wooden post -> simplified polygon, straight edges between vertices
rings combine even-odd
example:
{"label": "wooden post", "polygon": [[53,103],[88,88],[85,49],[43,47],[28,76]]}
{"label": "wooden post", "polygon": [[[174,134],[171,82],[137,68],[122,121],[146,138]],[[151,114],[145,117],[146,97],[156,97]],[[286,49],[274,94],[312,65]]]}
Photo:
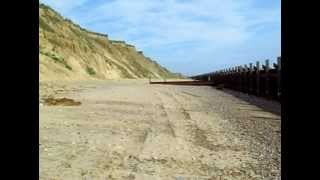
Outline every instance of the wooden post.
{"label": "wooden post", "polygon": [[232,83],[233,73],[233,68],[230,68],[229,79],[229,84],[230,88],[232,88],[232,84],[234,83]]}
{"label": "wooden post", "polygon": [[220,84],[223,83],[224,74],[224,70],[222,70],[221,73],[220,80]]}
{"label": "wooden post", "polygon": [[224,87],[226,85],[227,81],[228,71],[226,67],[224,76],[223,81]]}
{"label": "wooden post", "polygon": [[256,91],[257,95],[260,95],[260,63],[258,60],[256,63],[256,69],[257,67],[256,74],[256,85],[257,83],[256,87]]}
{"label": "wooden post", "polygon": [[238,82],[239,73],[239,69],[237,65],[235,68],[234,82],[235,90],[238,90],[238,84],[239,80]]}
{"label": "wooden post", "polygon": [[214,72],[212,72],[211,75],[211,81],[214,81]]}
{"label": "wooden post", "polygon": [[244,65],[244,92],[248,93],[248,77],[247,72],[248,74],[248,69],[247,65]]}
{"label": "wooden post", "polygon": [[237,75],[237,90],[240,91],[241,91],[241,70],[240,66],[237,66],[237,72],[238,70]]}
{"label": "wooden post", "polygon": [[232,81],[233,73],[233,69],[232,68],[228,68],[230,69],[229,76],[229,85],[231,89],[232,87]]}
{"label": "wooden post", "polygon": [[237,90],[237,84],[238,70],[237,66],[235,66],[234,69],[233,83],[234,89]]}
{"label": "wooden post", "polygon": [[219,71],[215,71],[215,84],[218,84],[219,76]]}
{"label": "wooden post", "polygon": [[225,84],[226,80],[227,73],[227,69],[224,69],[223,79],[222,84]]}
{"label": "wooden post", "polygon": [[269,65],[269,60],[267,60],[269,59],[265,60],[266,67],[265,68],[265,92],[266,96],[268,96],[270,92],[269,85],[269,68],[270,70]]}
{"label": "wooden post", "polygon": [[233,82],[233,87],[236,91],[237,87],[237,82],[238,70],[236,66],[234,68]]}
{"label": "wooden post", "polygon": [[228,81],[227,84],[228,82],[228,87],[231,87],[232,84],[231,83],[232,71],[230,67],[228,70],[229,74],[228,72]]}
{"label": "wooden post", "polygon": [[277,68],[278,73],[277,71],[278,75],[277,80],[278,82],[277,87],[278,91],[277,89],[277,95],[279,99],[281,96],[281,57],[278,57],[277,60],[278,70]]}
{"label": "wooden post", "polygon": [[242,91],[243,91],[243,70],[242,66],[239,66],[239,86],[240,84],[239,90]]}
{"label": "wooden post", "polygon": [[252,87],[252,63],[250,63],[249,66],[249,93],[252,93],[253,92]]}

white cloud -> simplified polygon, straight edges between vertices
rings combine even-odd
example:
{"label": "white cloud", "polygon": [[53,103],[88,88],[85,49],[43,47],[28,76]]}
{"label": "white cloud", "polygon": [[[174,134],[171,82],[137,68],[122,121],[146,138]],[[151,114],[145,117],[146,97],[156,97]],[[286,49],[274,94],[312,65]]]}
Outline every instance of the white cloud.
{"label": "white cloud", "polygon": [[[43,2],[52,6],[64,14],[68,14],[74,21],[92,30],[109,34],[110,38],[125,40],[136,45],[138,48],[152,52],[151,56],[162,57],[160,50],[174,48],[176,51],[177,55],[172,54],[172,59],[189,59],[193,57],[199,57],[199,53],[207,53],[200,56],[208,60],[214,50],[218,50],[244,46],[250,40],[256,37],[258,31],[260,31],[270,24],[280,24],[280,7],[274,8],[254,8],[253,4],[256,0],[133,0],[107,0],[103,2],[99,1],[99,5],[84,7],[86,11],[80,10],[86,2],[94,4],[96,0],[43,0]],[[160,52],[153,51],[158,48]],[[195,43],[197,46],[190,46]]]}
{"label": "white cloud", "polygon": [[[159,46],[170,43],[175,43],[189,41],[210,41],[217,45],[235,44],[243,42],[249,37],[251,32],[248,28],[253,25],[274,21],[277,14],[273,11],[255,12],[249,9],[251,4],[250,0],[233,1],[229,0],[206,0],[188,1],[162,0],[138,0],[134,1],[130,0],[116,0],[114,1],[106,1],[97,7],[93,8],[88,12],[77,12],[72,16],[79,20],[81,24],[89,24],[95,27],[99,27],[99,31],[112,31],[112,27],[125,27],[116,32],[109,32],[119,38],[138,41],[144,41],[148,40],[149,44],[143,44],[144,47],[149,46]],[[71,10],[84,4],[87,0],[44,0],[44,2],[53,6],[67,14]],[[131,37],[140,35],[140,39]],[[152,36],[143,37],[144,33]]]}
{"label": "white cloud", "polygon": [[[132,34],[143,34],[144,32],[153,35],[150,44],[159,45],[176,42],[195,41],[208,40],[222,45],[225,44],[241,43],[250,35],[250,31],[246,31],[248,26],[257,23],[261,23],[270,19],[258,19],[248,20],[243,14],[241,10],[246,10],[250,5],[250,1],[243,0],[241,1],[234,1],[226,0],[222,1],[212,0],[192,1],[180,3],[178,1],[168,0],[159,1],[141,0],[136,1],[126,0],[117,0],[119,1],[108,2],[104,3],[97,8],[88,13],[79,14],[83,25],[91,22],[97,21],[102,23],[104,19],[116,19],[110,25],[125,24],[128,28],[114,34],[126,39],[131,39]],[[106,32],[109,27],[105,27]],[[144,40],[143,35],[140,40]]]}

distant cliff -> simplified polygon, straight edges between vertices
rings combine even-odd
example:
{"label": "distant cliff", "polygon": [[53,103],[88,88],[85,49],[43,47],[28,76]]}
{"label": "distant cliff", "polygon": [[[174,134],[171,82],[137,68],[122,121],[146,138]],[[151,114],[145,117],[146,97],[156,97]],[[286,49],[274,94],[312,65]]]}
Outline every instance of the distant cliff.
{"label": "distant cliff", "polygon": [[178,74],[169,72],[168,70],[149,58],[144,56],[142,51],[137,51],[135,46],[128,44],[124,41],[109,40],[106,34],[95,33],[82,28],[68,19],[63,18],[61,15],[48,6],[41,4],[39,9],[40,13],[39,18],[39,38],[40,80],[68,80],[91,79],[110,79],[133,78],[178,78]]}

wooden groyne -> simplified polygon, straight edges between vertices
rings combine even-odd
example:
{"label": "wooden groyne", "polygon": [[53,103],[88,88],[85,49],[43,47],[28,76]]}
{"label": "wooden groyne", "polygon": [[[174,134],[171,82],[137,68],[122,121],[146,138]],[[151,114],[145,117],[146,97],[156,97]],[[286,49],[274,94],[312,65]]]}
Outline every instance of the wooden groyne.
{"label": "wooden groyne", "polygon": [[212,82],[214,86],[215,85],[239,91],[246,93],[275,99],[280,100],[281,96],[281,57],[277,57],[277,63],[274,63],[272,68],[269,63],[269,60],[265,60],[265,64],[260,67],[260,63],[258,60],[254,66],[251,62],[249,65],[239,66],[234,67],[217,71],[210,73],[203,74],[190,77],[195,80]]}

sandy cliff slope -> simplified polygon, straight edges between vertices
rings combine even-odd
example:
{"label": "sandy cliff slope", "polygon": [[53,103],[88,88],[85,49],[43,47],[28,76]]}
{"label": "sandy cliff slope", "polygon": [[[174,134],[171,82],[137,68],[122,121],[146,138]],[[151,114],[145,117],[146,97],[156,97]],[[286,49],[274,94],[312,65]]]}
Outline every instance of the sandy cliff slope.
{"label": "sandy cliff slope", "polygon": [[92,32],[84,29],[70,20],[63,17],[58,13],[49,7],[42,4],[39,9],[39,38],[40,80],[72,80],[105,79],[140,78],[166,78],[177,77],[177,75],[172,73],[149,58],[144,56],[142,51],[137,51],[134,45],[130,45],[123,41],[116,41],[108,39],[108,35]]}

